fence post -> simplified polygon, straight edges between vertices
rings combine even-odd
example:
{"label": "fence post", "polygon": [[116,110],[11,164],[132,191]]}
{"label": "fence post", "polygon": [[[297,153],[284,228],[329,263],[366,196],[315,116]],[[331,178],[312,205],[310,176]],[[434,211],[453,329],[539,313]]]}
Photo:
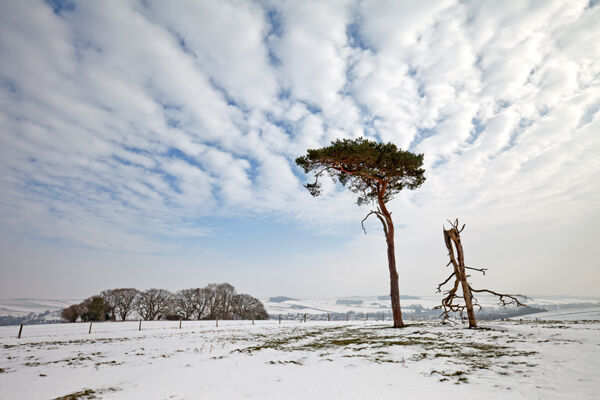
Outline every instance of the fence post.
{"label": "fence post", "polygon": [[279,316],[279,324],[281,324],[281,313]]}
{"label": "fence post", "polygon": [[179,323],[179,329],[183,328],[182,327],[182,319],[180,316]]}
{"label": "fence post", "polygon": [[255,323],[254,318],[252,318],[252,325],[256,324]]}
{"label": "fence post", "polygon": [[347,311],[346,317],[346,321],[349,321],[349,314]]}
{"label": "fence post", "polygon": [[216,323],[216,327],[218,328],[218,318],[215,319]]}
{"label": "fence post", "polygon": [[306,324],[306,312],[304,315],[304,321]]}
{"label": "fence post", "polygon": [[88,334],[91,334],[92,326],[92,321],[90,321],[89,330]]}
{"label": "fence post", "polygon": [[328,312],[327,316],[329,322],[330,320],[330,314]]}
{"label": "fence post", "polygon": [[139,322],[139,329],[137,330],[141,331],[142,319],[140,319]]}
{"label": "fence post", "polygon": [[18,336],[17,338],[20,339],[21,337],[23,326],[23,324],[20,324],[20,326]]}

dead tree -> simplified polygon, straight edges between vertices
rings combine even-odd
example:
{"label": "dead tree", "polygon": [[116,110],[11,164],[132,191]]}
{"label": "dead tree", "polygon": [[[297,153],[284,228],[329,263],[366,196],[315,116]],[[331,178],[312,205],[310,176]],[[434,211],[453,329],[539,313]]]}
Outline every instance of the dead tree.
{"label": "dead tree", "polygon": [[[448,221],[452,227],[449,230],[443,229],[445,244],[448,250],[448,255],[450,260],[446,266],[453,265],[453,271],[447,279],[438,285],[437,292],[441,292],[441,288],[454,278],[454,283],[451,289],[446,291],[441,305],[434,307],[436,309],[442,309],[443,323],[450,317],[450,312],[458,312],[462,319],[465,310],[466,310],[469,323],[469,328],[476,328],[477,324],[474,310],[474,306],[482,308],[472,293],[489,293],[498,296],[500,303],[504,306],[512,304],[519,306],[526,306],[517,298],[520,297],[526,300],[526,296],[500,293],[487,289],[474,289],[469,283],[467,279],[470,275],[466,275],[466,270],[471,270],[478,271],[485,275],[486,268],[478,268],[470,267],[465,265],[463,248],[461,243],[460,234],[465,228],[465,223],[459,230],[459,222],[457,218],[454,222]],[[455,304],[454,301],[459,295],[457,294],[459,287],[462,289],[464,304]]]}

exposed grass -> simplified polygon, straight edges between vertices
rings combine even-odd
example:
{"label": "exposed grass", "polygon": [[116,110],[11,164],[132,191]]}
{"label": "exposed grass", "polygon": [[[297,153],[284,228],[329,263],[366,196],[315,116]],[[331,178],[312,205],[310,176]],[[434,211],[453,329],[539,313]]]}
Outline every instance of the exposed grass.
{"label": "exposed grass", "polygon": [[102,393],[109,392],[115,392],[119,390],[118,388],[110,387],[111,388],[93,390],[91,389],[86,389],[53,399],[54,400],[79,400],[98,399],[97,395],[101,395]]}
{"label": "exposed grass", "polygon": [[[466,374],[481,370],[488,370],[493,373],[517,366],[532,368],[537,364],[520,360],[514,361],[518,357],[528,357],[536,355],[536,351],[525,351],[514,347],[510,342],[519,339],[520,333],[508,333],[491,328],[466,331],[462,328],[440,331],[434,329],[424,330],[420,326],[399,330],[379,326],[365,327],[338,327],[331,328],[311,328],[280,332],[276,336],[254,337],[249,340],[258,340],[257,344],[233,350],[250,355],[265,350],[274,350],[288,353],[295,352],[309,352],[324,360],[330,360],[334,353],[344,358],[357,358],[376,363],[395,363],[418,362],[422,360],[438,358],[450,366],[462,366],[461,380],[457,378],[456,371],[442,374],[444,379],[451,378],[459,383],[467,382]],[[401,353],[406,354],[406,350],[412,351],[412,355],[405,357],[394,356],[398,348],[404,348]]]}
{"label": "exposed grass", "polygon": [[275,365],[280,364],[278,365],[290,364],[299,365],[303,365],[301,361],[297,360],[289,360],[281,361],[283,360],[275,361],[271,360],[270,362],[269,360],[269,364]]}
{"label": "exposed grass", "polygon": [[80,391],[56,398],[53,400],[68,400],[89,399],[96,399],[95,393],[96,393],[94,390],[90,389],[86,389],[81,391]]}
{"label": "exposed grass", "polygon": [[465,371],[459,370],[453,372],[449,372],[434,370],[433,370],[429,373],[432,375],[437,374],[443,376],[443,378],[439,378],[441,382],[451,380],[449,379],[455,378],[455,384],[466,383],[468,383],[468,379],[466,375],[469,373]]}

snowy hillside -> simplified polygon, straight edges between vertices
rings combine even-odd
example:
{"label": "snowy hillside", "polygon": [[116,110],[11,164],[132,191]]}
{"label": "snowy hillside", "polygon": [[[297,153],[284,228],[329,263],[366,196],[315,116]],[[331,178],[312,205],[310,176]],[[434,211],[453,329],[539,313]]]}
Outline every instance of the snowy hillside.
{"label": "snowy hillside", "polygon": [[14,299],[0,299],[0,326],[5,325],[11,325],[23,323],[29,324],[36,323],[47,323],[60,322],[61,318],[60,313],[62,309],[72,304],[78,303],[80,300],[66,299],[48,299],[26,298],[16,298]]}
{"label": "snowy hillside", "polygon": [[[278,297],[262,299],[268,313],[273,317],[279,315],[301,315],[305,313],[314,317],[329,314],[345,314],[349,313],[358,314],[372,318],[380,318],[380,314],[388,314],[392,312],[388,296],[355,296],[340,298],[296,299],[283,296]],[[522,300],[529,307],[547,310],[554,310],[561,307],[576,308],[594,306],[600,307],[600,297],[538,296]],[[441,303],[441,295],[429,296],[409,296],[401,297],[401,303],[403,311],[409,318],[416,314],[426,319],[438,317],[439,313],[430,310]],[[483,306],[482,313],[491,312],[505,313],[504,309],[499,306],[496,296],[479,296],[479,302]]]}
{"label": "snowy hillside", "polygon": [[17,327],[0,327],[0,344],[3,356],[0,360],[0,399],[181,399],[333,399],[437,399],[446,398],[477,399],[596,399],[600,387],[597,374],[600,369],[600,323],[524,321],[488,322],[476,331],[460,325],[444,326],[436,322],[415,322],[403,329],[391,329],[387,324],[371,321],[331,322],[272,321],[226,321],[216,327],[214,321],[185,321],[180,330],[177,322],[143,322],[141,332],[137,322],[108,322],[94,324],[90,335],[85,323],[25,326],[22,339],[16,339]]}
{"label": "snowy hillside", "polygon": [[581,308],[565,308],[539,313],[532,314],[520,317],[520,318],[525,319],[551,320],[558,321],[560,320],[565,321],[582,321],[589,320],[600,321],[600,307],[583,307]]}
{"label": "snowy hillside", "polygon": [[46,311],[54,312],[62,309],[72,304],[80,302],[82,300],[66,299],[49,299],[27,298],[15,298],[13,299],[0,299],[0,316],[24,316],[33,313],[42,313]]}

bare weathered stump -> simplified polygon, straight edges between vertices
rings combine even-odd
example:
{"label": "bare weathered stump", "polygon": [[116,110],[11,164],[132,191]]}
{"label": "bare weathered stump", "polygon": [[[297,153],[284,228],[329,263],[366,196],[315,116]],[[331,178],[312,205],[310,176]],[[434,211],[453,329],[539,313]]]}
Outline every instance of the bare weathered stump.
{"label": "bare weathered stump", "polygon": [[[477,328],[477,323],[474,309],[474,305],[481,307],[474,298],[473,293],[477,293],[486,292],[498,296],[503,306],[510,304],[514,304],[518,306],[525,306],[517,297],[526,297],[525,296],[500,293],[487,289],[475,289],[471,287],[467,280],[468,276],[466,272],[467,269],[481,272],[485,275],[486,268],[476,268],[465,265],[463,246],[461,242],[460,233],[464,230],[465,224],[460,229],[458,219],[453,222],[449,221],[451,225],[450,229],[443,229],[445,244],[447,248],[450,260],[447,265],[453,265],[453,272],[445,281],[438,285],[438,292],[440,292],[442,287],[453,278],[455,279],[452,287],[446,292],[446,296],[442,300],[442,304],[433,308],[443,309],[444,322],[450,317],[450,312],[458,312],[461,319],[464,321],[463,310],[467,309],[467,316],[469,323],[469,328]],[[459,286],[462,290],[462,296],[464,300],[464,305],[452,303],[457,296]]]}
{"label": "bare weathered stump", "polygon": [[18,336],[17,338],[20,339],[22,334],[23,326],[25,324],[20,324],[20,326]]}

